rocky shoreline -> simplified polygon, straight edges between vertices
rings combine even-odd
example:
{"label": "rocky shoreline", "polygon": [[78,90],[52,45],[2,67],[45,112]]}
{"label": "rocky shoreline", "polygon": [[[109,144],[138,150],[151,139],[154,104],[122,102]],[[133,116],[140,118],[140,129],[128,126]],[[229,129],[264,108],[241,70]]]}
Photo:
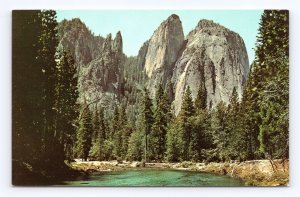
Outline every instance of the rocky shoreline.
{"label": "rocky shoreline", "polygon": [[72,169],[85,172],[86,173],[100,172],[111,171],[117,171],[126,170],[132,168],[155,168],[168,169],[181,170],[194,171],[214,173],[216,174],[225,175],[245,181],[247,185],[256,186],[287,186],[289,181],[289,160],[275,160],[271,161],[267,160],[254,160],[242,162],[220,163],[213,162],[209,163],[196,163],[192,162],[170,163],[146,163],[135,161],[131,162],[125,161],[121,162],[115,161],[86,161],[76,160],[69,164]]}

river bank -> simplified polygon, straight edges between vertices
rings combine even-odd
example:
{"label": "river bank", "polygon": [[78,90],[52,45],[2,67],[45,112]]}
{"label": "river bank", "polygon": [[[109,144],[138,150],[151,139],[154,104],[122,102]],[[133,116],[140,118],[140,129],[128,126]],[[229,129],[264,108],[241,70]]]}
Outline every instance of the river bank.
{"label": "river bank", "polygon": [[75,162],[72,162],[68,165],[73,169],[78,171],[82,171],[86,173],[98,172],[107,171],[118,171],[125,170],[129,168],[162,168],[178,170],[196,171],[213,173],[216,174],[225,175],[245,181],[247,185],[256,186],[287,186],[289,179],[289,160],[275,160],[271,161],[267,160],[254,160],[242,162],[222,163],[217,163],[213,162],[209,163],[196,163],[192,162],[170,163],[144,163],[136,161],[132,162],[125,161],[121,162],[115,161],[87,161],[75,160]]}
{"label": "river bank", "polygon": [[52,185],[60,181],[65,180],[71,180],[79,176],[81,176],[85,174],[83,171],[79,170],[74,170],[68,163],[64,162],[57,163],[55,166],[51,166],[51,168],[40,168],[45,166],[43,165],[33,165],[29,163],[22,161],[16,160],[12,160],[12,185],[17,186],[47,186]]}

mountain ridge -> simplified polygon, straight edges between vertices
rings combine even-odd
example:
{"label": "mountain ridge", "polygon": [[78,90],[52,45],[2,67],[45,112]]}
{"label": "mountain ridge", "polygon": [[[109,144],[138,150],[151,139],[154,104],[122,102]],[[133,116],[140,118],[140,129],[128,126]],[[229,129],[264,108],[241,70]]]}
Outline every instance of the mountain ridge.
{"label": "mountain ridge", "polygon": [[[173,104],[173,111],[177,115],[180,110],[183,94],[188,86],[190,87],[193,99],[195,99],[198,89],[203,82],[208,92],[207,98],[208,102],[207,107],[214,107],[221,101],[228,103],[234,86],[236,88],[240,99],[242,96],[243,86],[248,77],[249,69],[249,64],[248,57],[244,42],[240,35],[223,26],[206,19],[200,20],[194,29],[184,36],[181,20],[178,15],[173,14],[163,21],[148,40],[144,42],[136,56],[130,58],[131,68],[128,67],[129,63],[125,63],[130,60],[123,52],[123,42],[120,30],[112,40],[112,34],[108,34],[106,38],[99,36],[94,36],[88,28],[79,19],[65,20],[60,23],[59,27],[60,45],[64,48],[68,48],[72,53],[76,62],[79,66],[80,73],[79,80],[80,101],[83,102],[83,97],[87,97],[89,101],[100,99],[96,104],[107,105],[107,102],[101,102],[101,96],[106,95],[106,100],[112,100],[108,103],[113,106],[115,102],[127,102],[130,100],[138,101],[139,88],[130,86],[138,85],[136,86],[147,86],[152,97],[154,97],[156,89],[161,82],[166,92],[169,92],[169,99]],[[129,98],[132,91],[136,94],[134,99]],[[135,78],[131,76],[135,74],[144,77]],[[135,73],[124,71],[128,69],[134,70]],[[138,81],[132,82],[127,80],[133,79]]]}

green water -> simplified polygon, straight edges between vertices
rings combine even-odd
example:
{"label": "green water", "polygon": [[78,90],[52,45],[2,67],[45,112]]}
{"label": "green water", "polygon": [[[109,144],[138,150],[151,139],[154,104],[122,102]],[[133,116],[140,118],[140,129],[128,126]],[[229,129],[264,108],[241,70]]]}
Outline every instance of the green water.
{"label": "green water", "polygon": [[242,181],[228,177],[229,176],[216,175],[208,173],[195,172],[191,171],[184,171],[160,169],[131,169],[129,170],[113,172],[104,172],[94,173],[85,178],[81,177],[76,180],[62,182],[61,185],[68,186],[243,186],[245,185]]}

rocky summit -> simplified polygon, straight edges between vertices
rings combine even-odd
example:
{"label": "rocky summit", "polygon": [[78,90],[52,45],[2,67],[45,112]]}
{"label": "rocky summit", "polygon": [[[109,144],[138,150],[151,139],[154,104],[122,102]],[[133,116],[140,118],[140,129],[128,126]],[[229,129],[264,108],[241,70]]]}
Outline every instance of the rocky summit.
{"label": "rocky summit", "polygon": [[156,87],[160,82],[164,86],[171,79],[174,65],[178,57],[178,54],[183,44],[184,40],[184,35],[182,25],[180,20],[178,16],[173,14],[167,20],[163,21],[159,27],[155,31],[149,41],[147,52],[145,56],[144,70],[149,79],[148,83],[148,87],[152,95],[154,95]]}
{"label": "rocky summit", "polygon": [[[235,87],[240,99],[242,96],[243,86],[246,82],[249,70],[249,63],[246,48],[243,39],[236,33],[210,20],[200,20],[196,27],[185,37],[183,32],[182,23],[178,15],[173,14],[163,21],[150,38],[141,47],[136,57],[127,58],[123,53],[123,44],[121,32],[117,33],[114,40],[110,34],[105,38],[99,36],[95,36],[79,19],[67,20],[62,21],[59,26],[60,47],[70,50],[78,66],[79,80],[80,102],[85,98],[88,102],[101,103],[106,105],[116,102],[135,100],[128,98],[124,99],[124,95],[130,95],[130,92],[138,92],[137,86],[141,89],[142,86],[146,86],[153,97],[159,83],[162,85],[168,93],[169,98],[172,102],[175,115],[180,111],[183,95],[189,85],[194,100],[196,97],[199,87],[204,84],[207,91],[207,107],[214,107],[221,101],[228,103],[234,87]],[[145,79],[139,81],[140,77],[130,76],[133,75],[140,76],[145,73]],[[137,80],[129,82],[128,79]],[[130,65],[130,70],[129,72],[127,66]],[[130,71],[135,69],[134,73]]]}
{"label": "rocky summit", "polygon": [[186,44],[183,48],[183,52],[177,58],[173,71],[172,81],[175,95],[174,104],[176,115],[180,110],[183,95],[188,85],[190,87],[194,100],[196,96],[201,83],[205,84],[207,92],[207,104],[213,107],[221,101],[228,103],[234,87],[235,87],[240,99],[242,95],[243,86],[247,78],[249,70],[249,63],[246,48],[243,39],[236,33],[220,25],[208,20],[201,20],[198,24],[195,29],[188,34],[186,40]]}
{"label": "rocky summit", "polygon": [[65,20],[60,23],[59,28],[59,32],[60,42],[59,47],[69,50],[72,54],[78,69],[78,82],[80,102],[84,100],[92,104],[92,108],[97,106],[97,104],[114,104],[111,102],[105,102],[107,101],[116,100],[121,93],[121,85],[123,82],[123,67],[125,59],[125,55],[123,53],[123,44],[121,32],[117,32],[115,38],[113,39],[111,34],[108,34],[106,38],[99,36],[94,36],[91,32],[80,19],[74,19],[70,21]]}

